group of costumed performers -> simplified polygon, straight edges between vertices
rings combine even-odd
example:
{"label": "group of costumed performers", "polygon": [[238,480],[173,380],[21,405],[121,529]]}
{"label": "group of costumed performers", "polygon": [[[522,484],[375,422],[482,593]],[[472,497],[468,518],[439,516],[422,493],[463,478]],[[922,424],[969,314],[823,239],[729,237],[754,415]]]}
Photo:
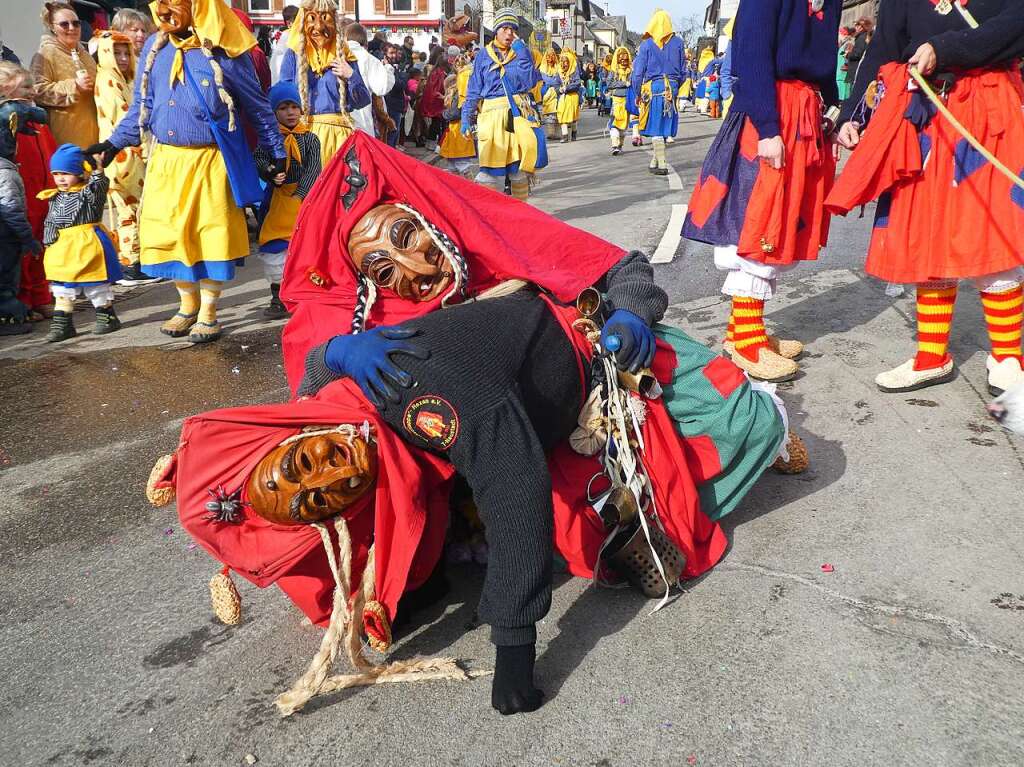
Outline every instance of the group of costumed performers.
{"label": "group of costumed performers", "polygon": [[607,92],[611,102],[611,111],[608,126],[613,156],[621,153],[627,131],[632,131],[632,146],[642,146],[642,140],[640,136],[635,94],[631,87],[632,65],[632,57],[627,48],[619,46],[615,52],[607,78]]}
{"label": "group of costumed performers", "polygon": [[657,10],[648,25],[633,65],[631,85],[637,101],[638,119],[641,135],[652,139],[653,153],[649,169],[654,175],[668,175],[666,140],[673,140],[678,130],[678,113],[676,107],[676,95],[684,79],[685,55],[682,40],[674,35],[670,17],[666,11]]}
{"label": "group of costumed performers", "polygon": [[19,292],[24,254],[35,260],[43,254],[43,248],[36,236],[31,222],[25,184],[16,161],[20,144],[19,137],[35,135],[38,126],[45,126],[47,116],[45,111],[29,102],[16,99],[0,101],[0,335],[19,335],[32,331],[28,315],[32,305],[19,299]]}
{"label": "group of costumed performers", "polygon": [[479,169],[476,182],[494,189],[503,189],[507,178],[513,198],[524,201],[528,199],[534,173],[547,165],[546,139],[531,94],[541,78],[528,45],[518,37],[519,20],[513,8],[502,8],[495,15],[495,38],[476,55],[462,111],[461,132],[471,137],[475,120]]}
{"label": "group of costumed performers", "polygon": [[224,282],[233,279],[236,261],[250,254],[246,220],[238,199],[241,175],[253,164],[242,126],[247,120],[274,164],[267,172],[275,176],[285,168],[284,142],[265,94],[260,88],[249,52],[257,42],[234,13],[219,0],[155,0],[150,6],[159,30],[144,45],[132,104],[109,138],[85,150],[89,155],[103,155],[103,166],[109,165],[126,148],[139,146],[148,133],[153,139],[139,215],[140,260],[145,274],[174,280],[181,302],[177,313],[160,327],[163,333],[201,343],[218,339],[222,331],[217,319],[217,303]]}
{"label": "group of costumed performers", "polygon": [[462,111],[465,105],[472,71],[472,62],[467,54],[461,54],[453,61],[453,74],[446,78],[444,118],[447,124],[438,146],[438,154],[448,162],[450,170],[461,175],[469,174],[476,155],[476,144],[472,137],[464,134],[461,129],[462,121]]}
{"label": "group of costumed performers", "polygon": [[842,2],[835,0],[768,0],[741,4],[735,19],[734,52],[734,102],[706,157],[688,207],[682,236],[714,245],[715,267],[727,272],[721,292],[731,297],[732,307],[724,344],[734,363],[757,379],[776,382],[792,379],[799,369],[796,359],[803,351],[801,342],[769,336],[764,324],[764,303],[775,295],[778,276],[801,261],[815,260],[827,240],[829,217],[823,205],[835,179],[835,161],[823,108],[834,109],[838,102],[834,58]]}
{"label": "group of costumed performers", "polygon": [[[717,520],[732,511],[786,445],[784,410],[771,392],[753,384],[736,366],[675,330],[658,325],[668,298],[654,283],[648,261],[526,206],[422,163],[357,132],[323,174],[302,207],[281,294],[293,312],[283,338],[286,372],[297,399],[287,404],[221,410],[187,419],[176,454],[156,465],[149,486],[151,501],[168,502],[175,489],[182,525],[219,562],[262,588],[275,583],[326,633],[309,669],[276,703],[284,716],[293,713],[315,695],[343,687],[389,681],[467,677],[451,660],[431,659],[371,665],[361,653],[362,634],[377,650],[388,651],[401,597],[426,583],[441,558],[453,472],[465,477],[485,527],[490,556],[479,608],[496,648],[491,704],[503,714],[535,710],[544,698],[534,679],[536,625],[549,610],[554,546],[577,576],[624,579],[663,601],[680,577],[693,578],[715,566],[728,544]],[[330,677],[330,664],[343,645],[357,671]]]}
{"label": "group of costumed performers", "polygon": [[[110,213],[113,219],[111,228],[117,235],[120,260],[127,269],[125,274],[134,282],[148,281],[141,271],[138,231],[138,208],[141,201],[146,168],[142,147],[130,146],[121,151],[104,170],[110,182],[108,197]],[[94,90],[100,141],[109,138],[122,118],[129,110],[132,100],[132,84],[136,67],[133,42],[127,35],[108,30],[98,34],[96,52],[97,70]]]}
{"label": "group of costumed performers", "polygon": [[559,56],[558,89],[558,95],[556,111],[556,118],[560,128],[562,144],[577,140],[578,123],[580,114],[584,89],[581,74],[581,69],[575,52],[569,49],[564,49]]}
{"label": "group of costumed performers", "polygon": [[55,187],[44,190],[36,196],[49,202],[49,210],[43,224],[44,268],[56,304],[50,330],[45,340],[52,343],[68,340],[76,335],[72,317],[76,296],[84,294],[95,308],[95,334],[107,334],[120,329],[121,325],[113,306],[114,297],[113,284],[123,276],[114,235],[101,223],[110,183],[102,168],[93,169],[80,148],[72,144],[64,144],[55,151],[49,162]]}
{"label": "group of costumed performers", "polygon": [[[290,240],[293,234],[300,206],[321,173],[321,148],[319,140],[302,119],[301,97],[294,82],[280,81],[269,90],[268,98],[278,123],[286,153],[284,169],[269,178],[264,201],[260,209],[260,225],[258,241],[265,276],[270,284],[271,299],[263,314],[271,319],[287,317],[287,310],[280,299],[280,288]],[[264,147],[256,149],[255,158],[258,166],[268,168],[274,165],[272,156]]]}
{"label": "group of costumed performers", "polygon": [[[955,374],[954,361],[947,351],[959,281],[970,279],[979,290],[991,346],[987,360],[988,384],[993,395],[1024,382],[1021,366],[1022,286],[1024,255],[1024,120],[1020,59],[1024,54],[1024,5],[1017,0],[885,0],[881,3],[878,27],[859,69],[854,89],[841,114],[840,143],[855,150],[826,204],[840,214],[877,198],[878,204],[865,270],[884,281],[916,285],[918,345],[915,357],[875,378],[882,392],[906,392],[949,381]],[[922,75],[931,94],[911,74]]]}
{"label": "group of costumed performers", "polygon": [[282,63],[281,80],[295,83],[300,95],[302,111],[309,129],[320,141],[322,164],[324,168],[355,128],[351,113],[371,105],[371,94],[364,83],[356,57],[338,33],[338,6],[336,0],[302,0],[288,36],[288,47]]}

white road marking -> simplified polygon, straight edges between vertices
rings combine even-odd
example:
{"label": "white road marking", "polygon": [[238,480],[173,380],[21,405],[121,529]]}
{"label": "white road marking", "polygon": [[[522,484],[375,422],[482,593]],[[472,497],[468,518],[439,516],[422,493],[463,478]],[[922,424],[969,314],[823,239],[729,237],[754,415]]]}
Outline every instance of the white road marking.
{"label": "white road marking", "polygon": [[651,263],[657,264],[664,263],[670,263],[673,259],[681,238],[681,232],[688,206],[684,204],[674,204],[672,208],[671,218],[659,245],[651,259]]}
{"label": "white road marking", "polygon": [[670,163],[667,167],[669,171],[668,179],[670,191],[683,191],[683,186],[681,178]]}

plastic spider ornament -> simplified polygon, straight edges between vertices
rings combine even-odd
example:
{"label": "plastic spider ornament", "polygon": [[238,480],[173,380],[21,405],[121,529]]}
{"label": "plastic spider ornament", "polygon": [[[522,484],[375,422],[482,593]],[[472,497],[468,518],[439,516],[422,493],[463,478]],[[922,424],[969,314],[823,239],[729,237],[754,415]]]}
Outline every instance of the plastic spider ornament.
{"label": "plastic spider ornament", "polygon": [[230,495],[223,486],[218,485],[216,489],[207,489],[213,500],[205,503],[205,509],[209,512],[204,518],[208,521],[234,524],[240,522],[244,507],[250,504],[241,500],[242,489],[240,488]]}

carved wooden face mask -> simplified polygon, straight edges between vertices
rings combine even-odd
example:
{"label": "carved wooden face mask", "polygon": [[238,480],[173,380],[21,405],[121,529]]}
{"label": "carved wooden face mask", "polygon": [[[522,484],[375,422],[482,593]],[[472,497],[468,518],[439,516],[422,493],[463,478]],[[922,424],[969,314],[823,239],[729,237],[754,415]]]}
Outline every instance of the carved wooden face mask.
{"label": "carved wooden face mask", "polygon": [[568,73],[570,69],[571,65],[571,60],[567,57],[562,57],[560,60],[560,65],[562,73]]}
{"label": "carved wooden face mask", "polygon": [[376,206],[366,213],[349,236],[348,247],[350,255],[358,271],[372,281],[378,288],[390,290],[405,299],[420,302],[432,301],[450,288],[454,277],[447,260],[423,224],[412,214],[394,205],[387,204]]}
{"label": "carved wooden face mask", "polygon": [[192,5],[191,0],[158,0],[156,14],[158,28],[162,32],[179,36],[188,33],[193,24]]}
{"label": "carved wooden face mask", "polygon": [[626,69],[630,67],[630,59],[629,55],[626,51],[622,51],[618,53],[617,61],[617,65],[622,69]]}
{"label": "carved wooden face mask", "polygon": [[374,484],[377,474],[376,450],[362,437],[332,432],[313,435],[287,443],[274,449],[261,460],[250,476],[247,487],[247,500],[254,512],[270,522],[285,525],[310,524],[336,516],[361,498]]}
{"label": "carved wooden face mask", "polygon": [[327,11],[305,10],[303,22],[303,28],[306,39],[316,48],[322,50],[334,50],[337,40],[337,27],[336,16],[333,11]]}

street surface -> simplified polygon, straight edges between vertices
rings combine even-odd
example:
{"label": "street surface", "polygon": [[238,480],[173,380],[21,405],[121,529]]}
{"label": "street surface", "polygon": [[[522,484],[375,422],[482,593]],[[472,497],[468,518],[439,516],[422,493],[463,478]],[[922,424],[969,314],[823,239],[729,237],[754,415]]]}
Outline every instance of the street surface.
{"label": "street surface", "polygon": [[[837,221],[822,260],[784,278],[782,296],[769,306],[769,327],[809,343],[801,378],[782,387],[794,425],[810,447],[813,468],[801,477],[766,476],[725,526],[733,545],[722,563],[660,612],[635,592],[598,590],[586,581],[557,575],[553,610],[540,627],[538,674],[549,699],[538,713],[504,719],[490,708],[490,679],[376,687],[326,695],[289,720],[279,720],[272,699],[304,671],[321,638],[281,594],[242,583],[244,623],[231,629],[214,621],[206,585],[218,566],[182,532],[173,508],[150,509],[142,493],[153,460],[174,448],[182,418],[205,409],[286,399],[276,324],[260,316],[268,295],[258,263],[245,268],[221,301],[227,337],[203,349],[159,335],[158,324],[174,309],[175,291],[169,283],[122,292],[117,305],[126,330],[103,338],[91,336],[92,310],[75,313],[81,336],[56,348],[42,344],[42,325],[30,336],[0,342],[0,765],[243,765],[249,755],[260,765],[829,765],[1024,765],[1024,525],[1020,524],[1024,445],[985,420],[985,331],[975,290],[963,288],[951,345],[961,371],[954,383],[908,396],[878,393],[872,377],[912,354],[913,304],[909,297],[893,299],[861,269],[872,214],[863,218]],[[666,320],[708,343],[718,342],[727,312],[708,248],[680,243],[669,226],[674,207],[684,204],[718,123],[689,115],[668,157],[679,179],[649,176],[647,148],[611,158],[600,120],[588,110],[577,143],[555,146],[535,201],[539,208],[617,243],[671,260],[656,270],[673,303]],[[451,655],[480,670],[494,663],[487,630],[471,623],[483,574],[471,568],[451,573],[453,593],[398,642],[394,657]]]}

